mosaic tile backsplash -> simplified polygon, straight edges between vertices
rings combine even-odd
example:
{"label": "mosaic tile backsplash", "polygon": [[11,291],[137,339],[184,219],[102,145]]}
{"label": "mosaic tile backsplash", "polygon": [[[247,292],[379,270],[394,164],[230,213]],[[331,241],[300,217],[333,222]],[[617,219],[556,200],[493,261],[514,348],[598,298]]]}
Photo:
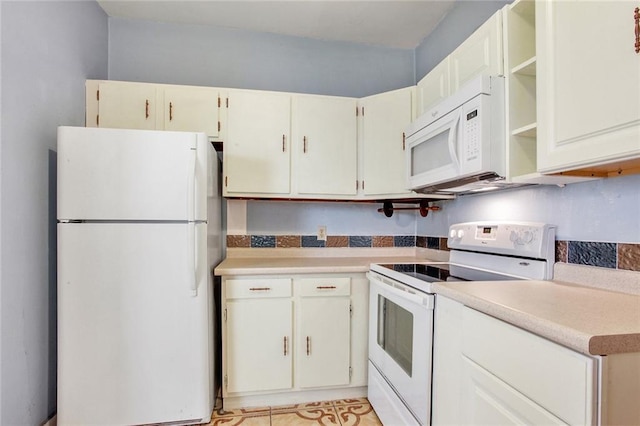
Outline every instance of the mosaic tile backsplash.
{"label": "mosaic tile backsplash", "polygon": [[[342,248],[393,247],[416,247],[443,250],[448,250],[447,243],[447,238],[426,236],[372,236],[368,235],[338,236],[328,236],[326,241],[318,240],[315,235],[227,235],[227,248],[319,248],[323,247]],[[566,241],[558,240],[556,244],[556,261],[568,263],[634,271],[640,271],[640,244],[600,242]]]}

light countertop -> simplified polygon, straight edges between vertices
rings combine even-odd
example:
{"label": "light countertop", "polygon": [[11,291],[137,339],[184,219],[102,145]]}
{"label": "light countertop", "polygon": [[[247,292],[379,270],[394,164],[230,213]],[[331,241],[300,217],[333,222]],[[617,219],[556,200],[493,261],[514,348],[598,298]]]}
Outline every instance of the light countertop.
{"label": "light countertop", "polygon": [[[571,348],[584,354],[601,355],[630,352],[640,352],[640,295],[626,293],[561,281],[501,281],[497,282],[450,282],[434,283],[433,287],[436,293],[452,299],[492,316]],[[370,263],[383,263],[425,261],[425,257],[402,253],[398,256],[376,256],[374,252],[372,256],[276,257],[228,257],[215,270],[216,275],[230,276],[239,275],[331,273],[363,273],[368,271]],[[587,268],[592,271],[591,275],[601,276],[601,281],[616,290],[614,278],[622,276],[613,271],[609,272],[600,268]],[[623,274],[624,288],[640,288],[640,273]],[[585,274],[585,267],[579,267],[576,274],[577,278]],[[563,265],[562,278],[572,277]]]}

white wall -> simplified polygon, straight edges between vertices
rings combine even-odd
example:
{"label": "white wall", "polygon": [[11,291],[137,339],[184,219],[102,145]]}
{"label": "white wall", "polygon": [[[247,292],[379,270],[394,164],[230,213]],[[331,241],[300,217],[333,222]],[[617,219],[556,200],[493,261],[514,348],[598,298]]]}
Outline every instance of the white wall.
{"label": "white wall", "polygon": [[84,125],[84,81],[88,78],[107,78],[107,17],[95,2],[68,2],[64,1],[26,2],[1,1],[1,95],[2,109],[0,183],[0,282],[1,326],[0,425],[41,425],[56,409],[56,263],[55,212],[56,132],[57,125]]}

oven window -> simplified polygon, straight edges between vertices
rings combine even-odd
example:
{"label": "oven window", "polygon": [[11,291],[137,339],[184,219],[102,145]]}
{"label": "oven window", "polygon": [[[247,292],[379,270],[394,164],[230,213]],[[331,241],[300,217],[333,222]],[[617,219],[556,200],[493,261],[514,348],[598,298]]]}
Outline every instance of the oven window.
{"label": "oven window", "polygon": [[377,344],[411,377],[412,375],[413,326],[413,314],[400,306],[378,294],[378,323]]}

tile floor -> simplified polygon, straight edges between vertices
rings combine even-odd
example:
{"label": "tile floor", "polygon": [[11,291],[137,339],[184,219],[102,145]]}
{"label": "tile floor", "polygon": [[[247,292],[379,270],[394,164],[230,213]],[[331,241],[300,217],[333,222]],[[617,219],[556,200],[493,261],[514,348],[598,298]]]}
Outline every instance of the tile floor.
{"label": "tile floor", "polygon": [[281,406],[241,409],[226,411],[219,409],[214,412],[210,426],[216,425],[233,426],[237,425],[250,426],[289,426],[308,425],[367,426],[378,426],[382,425],[366,398],[357,398]]}

